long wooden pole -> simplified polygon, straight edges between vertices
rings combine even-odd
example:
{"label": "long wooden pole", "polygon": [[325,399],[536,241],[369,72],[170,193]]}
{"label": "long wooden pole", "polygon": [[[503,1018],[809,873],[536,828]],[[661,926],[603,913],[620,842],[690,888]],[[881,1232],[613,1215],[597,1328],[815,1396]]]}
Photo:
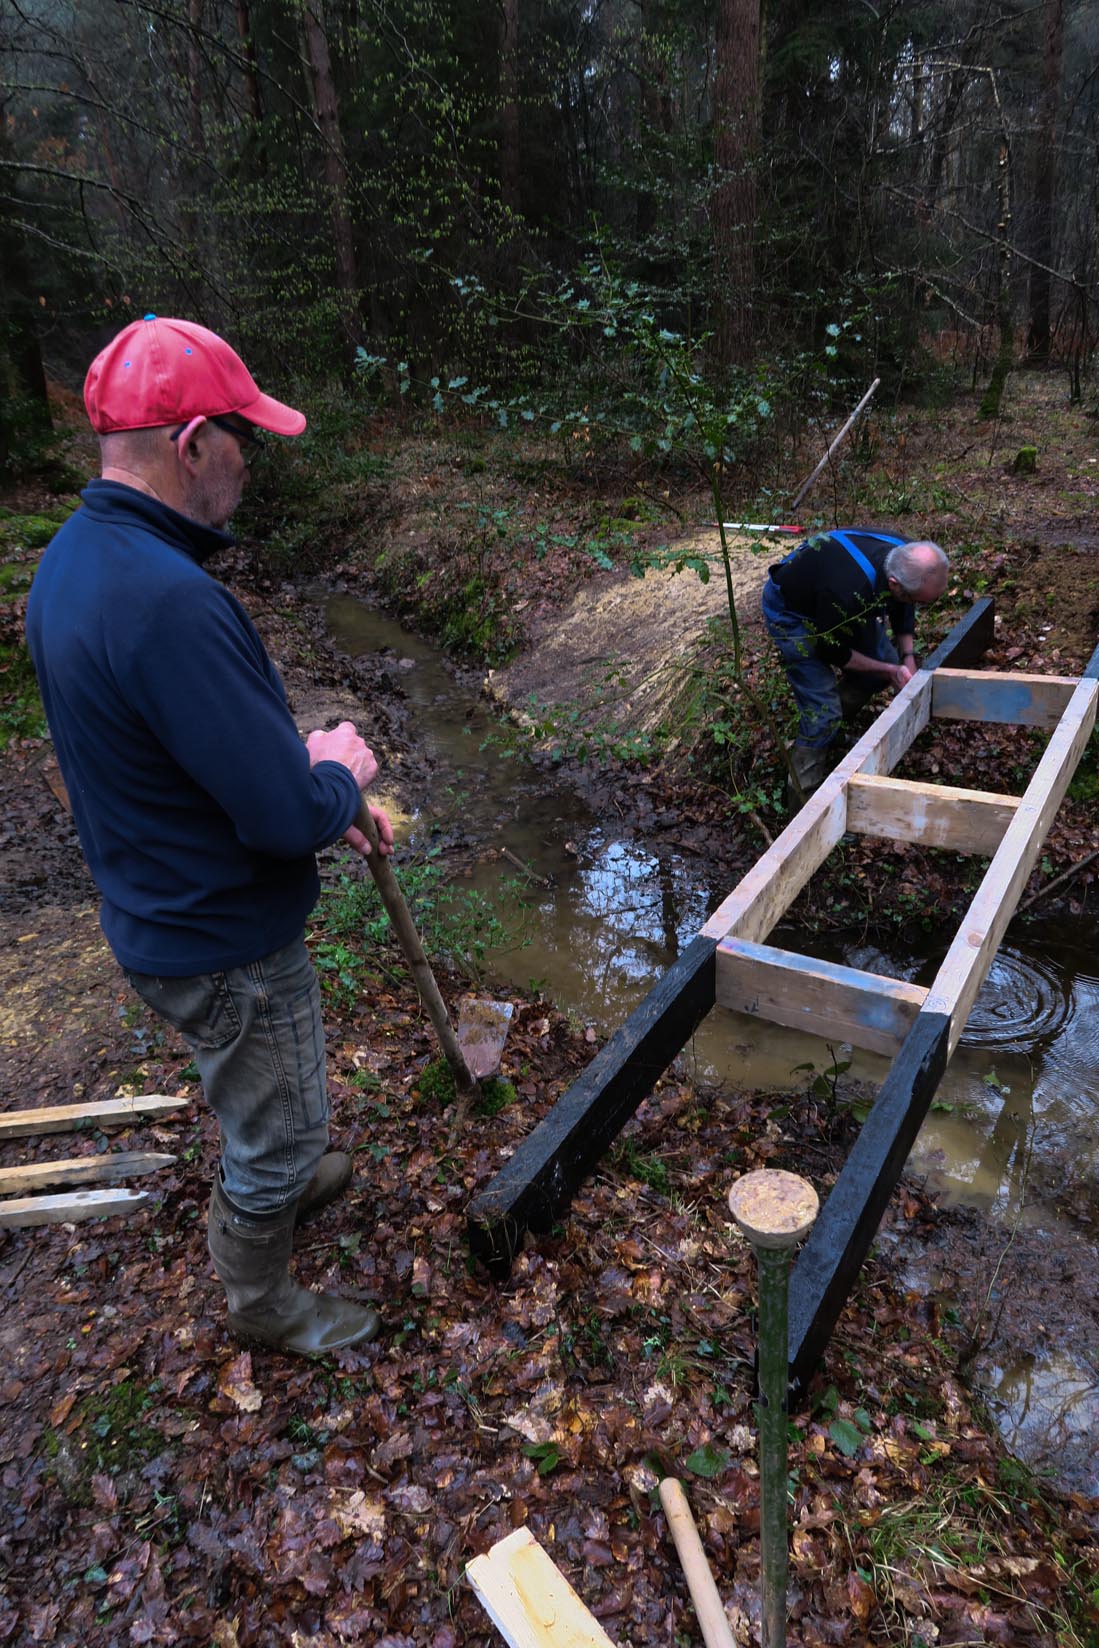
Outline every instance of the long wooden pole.
{"label": "long wooden pole", "polygon": [[706,1648],[736,1648],[735,1641],[681,1483],[676,1478],[666,1478],[659,1483],[659,1495],[679,1556]]}
{"label": "long wooden pole", "polygon": [[367,838],[371,848],[367,862],[381,898],[411,971],[425,1009],[434,1029],[444,1056],[460,1092],[475,1097],[479,1094],[479,1086],[469,1069],[448,1016],[447,1010],[403,894],[387,857],[382,855],[376,825],[364,798],[355,825]]}
{"label": "long wooden pole", "polygon": [[833,440],[827,451],[791,502],[790,513],[795,512],[799,505],[844,439],[853,425],[880,385],[880,379],[876,377],[852,413]]}

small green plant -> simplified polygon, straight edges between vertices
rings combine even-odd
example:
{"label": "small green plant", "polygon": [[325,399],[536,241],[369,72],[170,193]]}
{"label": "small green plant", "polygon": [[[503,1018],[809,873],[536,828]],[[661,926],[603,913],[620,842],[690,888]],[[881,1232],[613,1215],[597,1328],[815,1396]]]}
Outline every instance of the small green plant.
{"label": "small green plant", "polygon": [[633,1140],[625,1140],[614,1152],[615,1165],[661,1195],[666,1196],[670,1194],[671,1184],[667,1166],[660,1157],[642,1152]]}

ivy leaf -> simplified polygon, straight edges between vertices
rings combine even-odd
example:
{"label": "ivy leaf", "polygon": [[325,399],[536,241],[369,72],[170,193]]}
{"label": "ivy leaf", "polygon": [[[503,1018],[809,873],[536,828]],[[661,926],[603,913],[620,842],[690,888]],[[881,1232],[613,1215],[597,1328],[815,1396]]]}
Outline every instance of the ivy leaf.
{"label": "ivy leaf", "polygon": [[863,1442],[862,1434],[856,1425],[845,1419],[836,1419],[829,1427],[828,1434],[843,1455],[850,1458],[857,1454]]}
{"label": "ivy leaf", "polygon": [[698,1476],[708,1479],[716,1477],[723,1473],[730,1463],[731,1456],[726,1450],[715,1447],[713,1443],[707,1443],[690,1454],[685,1462],[685,1468]]}

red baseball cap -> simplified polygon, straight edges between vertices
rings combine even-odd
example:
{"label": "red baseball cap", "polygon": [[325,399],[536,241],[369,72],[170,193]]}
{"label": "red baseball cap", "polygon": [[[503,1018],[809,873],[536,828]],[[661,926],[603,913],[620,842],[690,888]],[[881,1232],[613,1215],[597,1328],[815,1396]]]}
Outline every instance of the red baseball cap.
{"label": "red baseball cap", "polygon": [[188,422],[195,417],[236,413],[262,429],[284,436],[298,435],[307,427],[304,414],[261,392],[240,357],[220,336],[196,323],[148,315],[124,328],[94,359],[84,383],[84,401],[93,429],[99,434]]}

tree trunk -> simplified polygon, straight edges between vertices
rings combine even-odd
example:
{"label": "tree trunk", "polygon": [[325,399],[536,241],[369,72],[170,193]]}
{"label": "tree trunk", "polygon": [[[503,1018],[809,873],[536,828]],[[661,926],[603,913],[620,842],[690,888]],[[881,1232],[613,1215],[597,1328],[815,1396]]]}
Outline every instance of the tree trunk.
{"label": "tree trunk", "polygon": [[518,94],[519,82],[519,0],[502,0],[501,15],[499,70],[500,82],[500,162],[501,200],[508,212],[518,215],[521,210],[520,171],[520,131]]}
{"label": "tree trunk", "polygon": [[348,179],[345,148],[339,118],[338,102],[326,30],[320,12],[320,0],[306,0],[303,16],[307,54],[310,66],[316,110],[322,136],[324,173],[328,192],[337,282],[342,325],[352,352],[364,339],[360,309],[360,287],[348,201]]}
{"label": "tree trunk", "polygon": [[236,14],[237,30],[245,63],[243,72],[250,116],[254,124],[258,125],[263,120],[263,110],[260,94],[254,42],[252,37],[250,8],[247,0],[236,0]]}
{"label": "tree trunk", "polygon": [[711,347],[713,362],[720,368],[750,362],[753,346],[754,235],[756,210],[755,166],[759,120],[760,0],[720,0],[717,21],[714,97],[714,156],[716,180],[710,208],[714,250],[714,335]]}
{"label": "tree trunk", "polygon": [[999,416],[1004,388],[1013,363],[1014,349],[1011,280],[1013,263],[1010,240],[1012,229],[1010,149],[1005,135],[1000,150],[998,163],[1000,206],[1000,221],[997,227],[1000,238],[998,267],[997,312],[999,335],[999,347],[990,378],[979,407],[979,417],[994,418]]}
{"label": "tree trunk", "polygon": [[1034,237],[1033,254],[1036,260],[1030,271],[1028,353],[1031,359],[1040,363],[1048,361],[1050,350],[1050,274],[1054,253],[1054,205],[1057,181],[1057,132],[1062,74],[1064,37],[1064,0],[1045,0],[1044,50],[1041,99],[1033,182]]}

